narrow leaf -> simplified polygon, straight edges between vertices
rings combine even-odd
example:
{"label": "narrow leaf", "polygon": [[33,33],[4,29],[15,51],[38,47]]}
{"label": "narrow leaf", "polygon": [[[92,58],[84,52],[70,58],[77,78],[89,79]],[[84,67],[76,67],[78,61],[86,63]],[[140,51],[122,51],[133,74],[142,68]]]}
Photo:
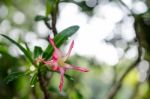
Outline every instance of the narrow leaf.
{"label": "narrow leaf", "polygon": [[74,80],[70,75],[66,74],[64,74],[65,78],[71,81],[75,81]]}
{"label": "narrow leaf", "polygon": [[26,42],[25,44],[27,52],[31,55],[29,56],[32,56],[32,53],[28,45],[27,44]]}
{"label": "narrow leaf", "polygon": [[34,58],[36,58],[40,55],[43,53],[41,52],[43,52],[41,47],[35,46],[34,49]]}
{"label": "narrow leaf", "polygon": [[[54,38],[55,43],[57,47],[59,47],[71,36],[79,29],[79,26],[75,25],[75,26],[68,27],[68,28],[57,34]],[[43,58],[47,59],[50,58],[51,54],[52,56],[53,49],[51,45],[49,44],[47,48],[46,49],[43,54]]]}
{"label": "narrow leaf", "polygon": [[59,92],[56,88],[51,86],[48,90],[51,92],[59,93]]}
{"label": "narrow leaf", "polygon": [[46,16],[48,16],[53,10],[53,8],[54,0],[46,0]]}
{"label": "narrow leaf", "polygon": [[33,62],[33,60],[30,54],[25,48],[15,41],[9,37],[3,34],[0,34],[0,35],[4,37],[14,44],[18,47],[19,47],[19,48],[25,55],[32,64]]}
{"label": "narrow leaf", "polygon": [[4,80],[7,84],[14,80],[24,76],[27,75],[23,72],[14,72],[10,74],[9,74]]}
{"label": "narrow leaf", "polygon": [[35,21],[39,21],[46,20],[44,21],[49,20],[49,18],[41,15],[37,15],[35,18]]}
{"label": "narrow leaf", "polygon": [[35,85],[38,80],[37,75],[37,73],[35,73],[32,78],[30,82],[30,85],[33,86]]}

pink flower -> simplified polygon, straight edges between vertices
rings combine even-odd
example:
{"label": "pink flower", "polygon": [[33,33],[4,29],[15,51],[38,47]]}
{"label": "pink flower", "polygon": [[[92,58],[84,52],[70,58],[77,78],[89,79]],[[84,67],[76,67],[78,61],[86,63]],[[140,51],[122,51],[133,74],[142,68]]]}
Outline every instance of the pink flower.
{"label": "pink flower", "polygon": [[51,60],[45,61],[43,61],[43,63],[51,67],[51,69],[55,71],[60,72],[60,80],[59,89],[61,93],[64,82],[64,75],[66,71],[66,70],[71,69],[77,70],[83,72],[88,72],[89,70],[85,68],[79,67],[72,65],[66,63],[66,61],[70,55],[72,49],[74,45],[74,41],[73,40],[68,51],[66,55],[63,54],[60,49],[57,48],[55,44],[53,39],[49,36],[48,37],[50,43],[54,49],[54,50]]}

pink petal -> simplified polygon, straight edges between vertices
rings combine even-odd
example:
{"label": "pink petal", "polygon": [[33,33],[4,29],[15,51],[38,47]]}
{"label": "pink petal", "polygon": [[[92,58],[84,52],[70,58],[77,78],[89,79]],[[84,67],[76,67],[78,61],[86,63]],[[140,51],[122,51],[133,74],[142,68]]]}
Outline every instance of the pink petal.
{"label": "pink petal", "polygon": [[35,63],[42,62],[45,60],[41,57],[43,56],[38,56],[40,57],[36,58]]}
{"label": "pink petal", "polygon": [[57,48],[55,44],[54,41],[50,36],[49,34],[48,38],[50,43],[54,49],[58,49]]}
{"label": "pink petal", "polygon": [[49,68],[50,66],[52,70],[57,71],[59,70],[59,67],[56,61],[52,60],[48,61],[45,61],[43,62],[44,64],[49,66]]}
{"label": "pink petal", "polygon": [[50,60],[46,61],[43,61],[44,64],[48,65],[52,65],[53,63],[53,61],[52,60],[48,61]]}
{"label": "pink petal", "polygon": [[52,60],[58,61],[57,60],[59,56],[58,53],[59,52],[55,50],[53,53],[52,58]]}
{"label": "pink petal", "polygon": [[52,60],[58,61],[56,60],[59,58],[61,58],[65,55],[60,51],[62,50],[56,49],[55,49],[54,53],[53,51]]}
{"label": "pink petal", "polygon": [[57,60],[59,58],[57,57],[62,57],[63,56],[63,52],[62,54],[61,50],[58,49],[55,44],[54,41],[50,36],[49,34],[48,38],[50,43],[54,49],[54,51],[52,57],[53,60]]}
{"label": "pink petal", "polygon": [[59,71],[59,66],[54,65],[51,67],[53,71]]}
{"label": "pink petal", "polygon": [[65,68],[68,69],[72,69],[77,70],[83,72],[88,72],[90,70],[86,68],[85,68],[72,65],[65,63]]}
{"label": "pink petal", "polygon": [[60,76],[60,80],[59,89],[61,93],[63,87],[64,81],[64,75],[65,71],[64,68],[59,68],[61,77]]}
{"label": "pink petal", "polygon": [[64,61],[66,61],[70,55],[72,49],[74,45],[74,39],[71,43],[71,44],[67,53],[65,57]]}
{"label": "pink petal", "polygon": [[86,68],[79,67],[75,66],[73,66],[73,69],[76,70],[83,72],[87,72],[90,71]]}

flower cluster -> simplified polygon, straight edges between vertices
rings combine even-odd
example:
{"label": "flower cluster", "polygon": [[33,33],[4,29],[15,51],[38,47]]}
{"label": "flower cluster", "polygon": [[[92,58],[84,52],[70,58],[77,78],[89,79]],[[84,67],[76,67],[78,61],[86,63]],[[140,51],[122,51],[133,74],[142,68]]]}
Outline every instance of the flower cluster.
{"label": "flower cluster", "polygon": [[85,68],[80,67],[69,64],[66,63],[66,61],[70,55],[72,49],[74,45],[74,41],[72,41],[68,51],[66,55],[65,56],[63,52],[62,54],[62,51],[56,47],[56,46],[53,39],[49,36],[48,37],[49,41],[53,48],[54,48],[54,52],[53,52],[51,60],[48,60],[46,61],[40,57],[39,56],[38,61],[43,63],[48,66],[54,71],[60,72],[60,80],[59,89],[61,93],[64,82],[64,75],[66,71],[66,70],[71,69],[77,70],[83,72],[88,72],[89,70]]}

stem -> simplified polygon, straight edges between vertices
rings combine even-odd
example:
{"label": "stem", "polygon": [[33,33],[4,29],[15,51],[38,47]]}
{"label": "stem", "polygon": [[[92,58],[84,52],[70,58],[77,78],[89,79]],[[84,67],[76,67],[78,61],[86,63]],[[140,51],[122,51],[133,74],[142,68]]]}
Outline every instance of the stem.
{"label": "stem", "polygon": [[48,20],[44,20],[45,25],[51,30],[52,28],[48,22],[46,21]]}
{"label": "stem", "polygon": [[131,16],[134,16],[134,14],[132,10],[130,10],[130,9],[122,0],[118,0],[130,13]]}
{"label": "stem", "polygon": [[46,82],[41,73],[40,69],[38,69],[38,78],[41,90],[43,91],[44,95],[44,99],[49,99],[49,96],[48,91],[46,87]]}
{"label": "stem", "polygon": [[56,24],[57,20],[57,16],[56,12],[54,12],[51,14],[52,18],[52,30],[54,34],[54,37],[57,33]]}
{"label": "stem", "polygon": [[[139,30],[138,32],[136,21],[135,19],[134,26],[135,32],[138,45],[138,56],[136,60],[130,65],[120,78],[114,85],[110,91],[107,98],[105,99],[113,99],[114,97],[117,93],[121,87],[122,85],[122,83],[127,74],[134,68],[138,65],[141,60],[142,51],[141,48],[140,38],[138,34]],[[123,0],[118,0],[126,9],[130,11],[131,15],[135,18],[133,13],[124,2],[121,1]]]}
{"label": "stem", "polygon": [[148,89],[146,98],[143,99],[149,99],[150,95],[150,61],[149,63],[149,68],[147,72],[148,76],[147,79],[149,89],[148,87]]}
{"label": "stem", "polygon": [[44,20],[44,22],[48,29],[49,27],[50,31],[51,29],[54,35],[54,37],[57,33],[56,24],[57,20],[58,6],[59,2],[57,2],[56,7],[57,8],[53,9],[55,10],[50,13],[51,15],[52,23],[50,24],[49,25],[48,20]]}
{"label": "stem", "polygon": [[123,80],[130,71],[138,65],[141,60],[141,57],[142,53],[140,40],[137,29],[136,26],[137,28],[136,24],[137,25],[135,21],[134,25],[136,36],[138,44],[138,56],[136,60],[131,64],[120,78],[118,81],[119,82],[116,82],[110,91],[108,96],[107,99],[113,99],[114,97],[117,93],[122,85]]}
{"label": "stem", "polygon": [[108,96],[107,99],[113,99],[114,97],[117,93],[122,85],[122,82],[123,80],[126,76],[133,68],[137,66],[141,59],[141,49],[142,48],[138,47],[138,54],[139,52],[138,57],[135,62],[130,65],[121,77],[118,81],[119,82],[116,82],[110,91]]}

